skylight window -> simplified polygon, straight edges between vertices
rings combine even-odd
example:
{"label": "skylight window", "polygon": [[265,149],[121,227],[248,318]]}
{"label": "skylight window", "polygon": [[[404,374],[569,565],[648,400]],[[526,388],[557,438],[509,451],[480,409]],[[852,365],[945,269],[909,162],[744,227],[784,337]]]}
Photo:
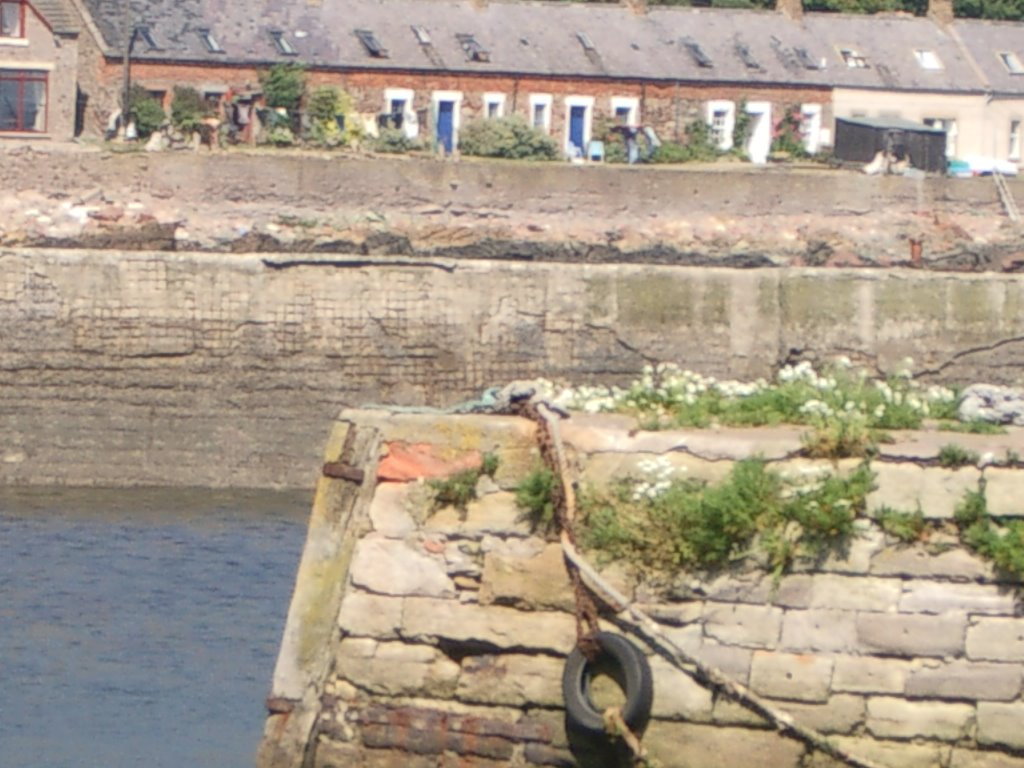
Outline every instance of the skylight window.
{"label": "skylight window", "polygon": [[373,58],[388,58],[388,52],[380,43],[372,31],[364,29],[358,29],[354,32],[366,50]]}
{"label": "skylight window", "polygon": [[914,49],[914,55],[918,63],[922,69],[933,71],[942,70],[943,66],[935,51],[924,49]]}
{"label": "skylight window", "polygon": [[460,33],[455,36],[466,54],[468,60],[479,62],[490,62],[490,53],[482,47],[472,34]]}
{"label": "skylight window", "polygon": [[203,28],[197,30],[198,35],[209,53],[223,53],[224,50],[212,33],[210,29]]}
{"label": "skylight window", "polygon": [[596,47],[587,34],[583,32],[577,32],[576,34],[577,38],[585,51],[596,51]]}
{"label": "skylight window", "polygon": [[738,41],[735,44],[735,51],[737,55],[748,69],[752,69],[757,70],[761,68],[759,63],[752,53],[747,45]]}
{"label": "skylight window", "polygon": [[997,55],[1001,58],[1000,59],[1010,74],[1018,75],[1019,74],[1024,74],[1024,66],[1016,53],[1010,52],[1002,52]]}
{"label": "skylight window", "polygon": [[809,70],[817,70],[821,68],[821,62],[814,59],[806,48],[800,47],[794,47],[794,53],[798,61],[803,68]]}
{"label": "skylight window", "polygon": [[841,48],[839,51],[841,57],[848,68],[868,68],[867,59],[853,48]]}
{"label": "skylight window", "polygon": [[424,26],[413,25],[411,28],[415,35],[419,44],[425,46],[431,45],[432,41],[430,35]]}
{"label": "skylight window", "polygon": [[713,68],[713,63],[710,57],[706,54],[698,43],[691,38],[683,38],[681,42],[697,65],[703,68]]}
{"label": "skylight window", "polygon": [[147,46],[150,51],[157,51],[162,49],[160,47],[156,42],[151,30],[149,26],[142,25],[135,27],[135,34],[136,38],[142,40]]}
{"label": "skylight window", "polygon": [[278,53],[285,55],[293,56],[299,53],[290,42],[282,31],[270,31],[271,39]]}

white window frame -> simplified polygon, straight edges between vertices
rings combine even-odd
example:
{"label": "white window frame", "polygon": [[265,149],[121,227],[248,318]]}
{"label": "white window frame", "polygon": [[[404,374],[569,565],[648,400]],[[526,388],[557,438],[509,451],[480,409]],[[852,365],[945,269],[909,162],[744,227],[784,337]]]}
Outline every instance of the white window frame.
{"label": "white window frame", "polygon": [[841,59],[847,68],[861,69],[868,68],[868,63],[866,57],[855,48],[848,46],[839,46],[838,51]]}
{"label": "white window frame", "polygon": [[416,138],[419,134],[419,127],[414,106],[414,90],[406,88],[385,88],[384,93],[384,113],[391,114],[391,105],[394,100],[404,101],[405,107],[403,113],[402,130],[409,139]]}
{"label": "white window frame", "polygon": [[800,111],[801,115],[801,130],[803,134],[803,142],[805,150],[812,155],[818,152],[822,144],[822,138],[821,134],[823,109],[821,104],[808,103],[801,105]]}
{"label": "white window frame", "polygon": [[544,107],[543,125],[539,128],[550,135],[551,127],[553,98],[551,94],[531,94],[529,98],[529,107],[530,109],[529,122],[531,126],[535,127],[534,118],[535,113],[538,106]]}
{"label": "white window frame", "polygon": [[564,98],[565,116],[565,122],[562,146],[567,155],[570,151],[571,112],[574,107],[584,107],[583,142],[583,147],[580,148],[583,158],[588,157],[589,145],[592,135],[593,110],[595,98],[591,96],[568,96]]}
{"label": "white window frame", "polygon": [[1022,134],[1022,120],[1018,118],[1010,120],[1009,129],[1009,137],[1008,160],[1019,161],[1021,158]]}
{"label": "white window frame", "polygon": [[717,112],[725,112],[722,130],[722,135],[719,141],[715,143],[716,148],[722,151],[727,151],[733,148],[733,135],[735,127],[736,111],[736,102],[725,100],[716,100],[707,102],[706,121],[710,134],[713,138],[715,131],[714,120]]}
{"label": "white window frame", "polygon": [[927,71],[940,71],[945,68],[935,51],[928,49],[914,49],[913,53],[917,62],[921,68]]}
{"label": "white window frame", "polygon": [[946,131],[946,145],[945,152],[947,158],[951,158],[956,157],[958,138],[958,122],[956,118],[950,117],[945,118],[933,117],[926,117],[922,121],[926,126],[941,128]]}
{"label": "white window frame", "polygon": [[454,102],[453,112],[452,133],[452,152],[457,151],[459,143],[459,134],[461,119],[461,114],[463,95],[462,91],[433,91],[431,95],[431,114],[435,122],[434,133],[431,140],[436,140],[436,120],[439,113],[439,104],[443,101],[450,101]]}
{"label": "white window frame", "polygon": [[1024,64],[1016,53],[1011,51],[998,51],[996,54],[1008,72],[1013,75],[1024,75]]}
{"label": "white window frame", "polygon": [[495,115],[493,119],[499,119],[504,117],[506,96],[504,93],[485,93],[483,98],[484,106],[484,113],[483,117],[486,119],[491,119],[490,110],[491,105],[496,105]]}
{"label": "white window frame", "polygon": [[614,120],[618,109],[624,109],[628,110],[627,125],[632,126],[636,126],[640,124],[639,101],[639,97],[610,97],[610,105],[611,115]]}

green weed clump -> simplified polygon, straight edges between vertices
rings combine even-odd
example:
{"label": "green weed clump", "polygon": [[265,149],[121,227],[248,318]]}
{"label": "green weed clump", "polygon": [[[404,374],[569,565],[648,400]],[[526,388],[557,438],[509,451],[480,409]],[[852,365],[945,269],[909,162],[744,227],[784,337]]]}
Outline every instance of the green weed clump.
{"label": "green weed clump", "polygon": [[477,484],[481,476],[485,475],[493,477],[498,467],[499,460],[495,454],[488,453],[483,456],[480,467],[462,470],[442,479],[429,480],[427,484],[433,495],[432,504],[433,510],[441,509],[447,506],[452,506],[461,513],[465,513],[469,503],[477,498]]}
{"label": "green weed clump", "polygon": [[876,514],[876,521],[883,531],[905,544],[909,544],[921,540],[924,536],[927,529],[927,523],[920,508],[912,512],[897,510],[884,505]]}
{"label": "green weed clump", "polygon": [[947,468],[956,468],[966,466],[972,466],[977,464],[980,458],[977,453],[964,448],[956,444],[948,444],[941,447],[938,454],[938,461],[941,466]]}
{"label": "green weed clump", "polygon": [[535,466],[518,486],[515,493],[516,504],[521,512],[521,516],[530,526],[532,532],[553,533],[557,526],[553,496],[553,491],[557,479],[554,473],[544,466]]}
{"label": "green weed clump", "polygon": [[989,515],[983,486],[976,491],[969,491],[955,510],[955,520],[960,532],[961,541],[981,556],[991,561],[998,572],[1015,581],[1024,580],[1024,521],[1017,520],[1001,523]]}
{"label": "green weed clump", "polygon": [[694,479],[676,479],[638,494],[636,480],[617,481],[605,492],[588,491],[581,497],[582,525],[579,534],[584,547],[597,551],[602,558],[627,562],[642,570],[668,574],[684,570],[714,570],[748,554],[760,557],[777,576],[784,572],[799,557],[817,558],[831,548],[842,544],[852,533],[857,514],[862,511],[874,477],[866,463],[846,477],[830,475],[811,483],[798,485],[769,470],[761,459],[737,462],[726,480],[714,486]]}

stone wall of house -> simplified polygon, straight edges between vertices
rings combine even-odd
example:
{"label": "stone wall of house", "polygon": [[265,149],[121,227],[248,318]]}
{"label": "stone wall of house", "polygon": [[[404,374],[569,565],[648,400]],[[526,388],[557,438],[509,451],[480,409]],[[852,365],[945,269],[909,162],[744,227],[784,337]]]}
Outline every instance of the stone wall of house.
{"label": "stone wall of house", "polygon": [[[573,765],[564,727],[560,684],[565,655],[575,643],[573,600],[558,544],[531,533],[516,509],[513,489],[537,461],[536,426],[509,416],[415,414],[384,411],[345,411],[333,425],[274,680],[259,766],[343,766],[427,768],[437,766]],[[1024,624],[1017,608],[1018,590],[940,529],[925,543],[901,546],[871,519],[884,507],[916,509],[937,524],[949,520],[955,505],[983,479],[993,514],[1024,516],[1024,474],[1016,457],[1024,446],[1024,432],[1002,436],[902,433],[871,462],[878,481],[849,546],[774,582],[757,568],[742,566],[713,577],[684,576],[659,589],[613,564],[603,574],[656,619],[676,644],[864,760],[892,768],[1022,768]],[[637,431],[628,417],[574,415],[560,426],[575,479],[583,487],[638,473],[638,461],[660,456],[686,476],[715,482],[739,459],[758,454],[784,475],[848,471],[855,462],[832,464],[800,458],[797,430]],[[654,716],[643,742],[664,768],[756,765],[768,768],[819,768],[838,765],[777,731],[724,694],[717,695],[653,654]],[[481,479],[465,513],[432,505],[425,479],[477,464],[486,452],[500,459],[494,479]],[[935,458],[946,441],[993,456],[1009,465],[942,469]]]}
{"label": "stone wall of house", "polygon": [[321,424],[343,406],[374,402],[447,405],[476,397],[487,387],[529,377],[628,384],[649,361],[672,361],[719,378],[770,377],[779,363],[794,354],[824,360],[843,353],[880,370],[892,370],[908,355],[928,378],[952,382],[1018,383],[1024,363],[1024,281],[1018,276],[867,270],[740,270],[632,265],[578,265],[389,257],[0,250],[0,405],[5,431],[0,453],[0,483],[311,487]]}
{"label": "stone wall of house", "polygon": [[78,38],[73,35],[56,35],[30,6],[25,15],[25,38],[0,43],[0,69],[21,69],[47,72],[46,111],[45,127],[38,133],[2,134],[8,136],[49,138],[65,141],[71,139],[74,134],[78,56]]}

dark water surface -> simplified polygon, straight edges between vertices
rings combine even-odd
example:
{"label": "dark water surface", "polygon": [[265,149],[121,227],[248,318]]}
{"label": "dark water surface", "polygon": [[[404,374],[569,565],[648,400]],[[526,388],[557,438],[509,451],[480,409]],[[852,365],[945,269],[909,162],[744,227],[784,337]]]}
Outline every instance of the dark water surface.
{"label": "dark water surface", "polygon": [[0,766],[35,768],[159,768],[251,766],[261,733],[267,694],[304,537],[311,494],[180,489],[152,491],[0,489]]}

